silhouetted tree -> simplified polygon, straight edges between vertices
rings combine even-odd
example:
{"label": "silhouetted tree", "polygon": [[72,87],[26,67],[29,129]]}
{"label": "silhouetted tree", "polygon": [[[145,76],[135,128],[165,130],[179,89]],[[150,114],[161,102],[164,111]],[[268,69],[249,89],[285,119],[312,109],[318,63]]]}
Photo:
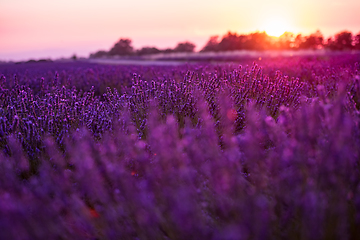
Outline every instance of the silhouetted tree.
{"label": "silhouetted tree", "polygon": [[162,51],[154,47],[144,47],[142,48],[136,52],[138,56],[139,55],[146,55],[159,53]]}
{"label": "silhouetted tree", "polygon": [[238,36],[237,39],[236,49],[238,50],[247,49],[248,39],[249,41],[249,36],[245,34],[242,34]]}
{"label": "silhouetted tree", "polygon": [[194,52],[195,47],[196,47],[193,43],[189,42],[183,42],[181,43],[177,43],[179,44],[175,47],[174,51],[177,52]]}
{"label": "silhouetted tree", "polygon": [[353,48],[352,41],[352,33],[347,31],[344,31],[335,35],[335,42],[338,47],[342,49],[341,50],[347,49],[351,49]]}
{"label": "silhouetted tree", "polygon": [[169,48],[166,49],[161,51],[161,52],[166,53],[172,53],[175,51],[173,49]]}
{"label": "silhouetted tree", "polygon": [[359,50],[360,50],[360,31],[358,34],[354,36],[354,49]]}
{"label": "silhouetted tree", "polygon": [[238,37],[236,33],[231,33],[230,31],[225,35],[224,35],[222,39],[218,45],[218,49],[221,51],[228,51],[235,50],[239,49],[238,44],[239,46],[239,41]]}
{"label": "silhouetted tree", "polygon": [[300,48],[303,49],[318,49],[322,47],[324,39],[322,34],[318,29],[316,32],[311,34],[312,35],[307,36],[301,44],[300,42]]}
{"label": "silhouetted tree", "polygon": [[293,49],[296,49],[297,50],[301,48],[301,44],[305,41],[304,36],[303,38],[302,34],[299,34],[295,37],[293,45]]}
{"label": "silhouetted tree", "polygon": [[132,40],[130,39],[121,39],[110,49],[109,54],[111,56],[118,55],[122,56],[127,55],[132,55],[134,51],[133,52],[133,47],[131,46]]}
{"label": "silhouetted tree", "polygon": [[330,38],[328,39],[327,48],[328,48],[332,50],[348,50],[353,48],[352,41],[353,43],[352,34],[352,33],[347,31],[343,31],[335,35],[334,39]]}
{"label": "silhouetted tree", "polygon": [[99,58],[103,57],[108,56],[108,52],[103,50],[99,50],[101,51],[98,51],[94,53],[90,54],[90,58]]}
{"label": "silhouetted tree", "polygon": [[218,44],[219,46],[219,42],[218,40],[219,36],[211,36],[210,38],[204,47],[201,51],[201,52],[218,51],[219,51],[219,49]]}
{"label": "silhouetted tree", "polygon": [[266,34],[265,30],[264,32],[260,32],[250,33],[247,38],[245,48],[251,50],[264,50],[269,49],[270,45],[270,37]]}

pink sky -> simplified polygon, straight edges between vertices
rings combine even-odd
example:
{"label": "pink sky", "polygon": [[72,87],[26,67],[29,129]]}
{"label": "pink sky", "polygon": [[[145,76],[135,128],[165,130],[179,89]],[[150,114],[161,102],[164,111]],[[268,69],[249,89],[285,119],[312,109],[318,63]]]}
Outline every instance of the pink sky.
{"label": "pink sky", "polygon": [[69,57],[73,54],[86,57],[92,52],[99,50],[109,50],[116,41],[122,37],[131,38],[136,49],[145,46],[155,46],[159,48],[174,48],[179,41],[191,41],[197,45],[197,50],[201,49],[212,35],[223,35],[228,31],[243,33],[267,30],[272,27],[270,22],[279,22],[290,32],[308,34],[319,29],[326,37],[342,30],[348,30],[354,33],[360,33],[360,0],[305,0],[301,1],[287,0],[254,0],[250,1],[234,0],[215,1],[211,0],[166,0],[137,0],[127,1],[103,0],[99,1],[91,0],[0,0],[0,61],[50,58]]}

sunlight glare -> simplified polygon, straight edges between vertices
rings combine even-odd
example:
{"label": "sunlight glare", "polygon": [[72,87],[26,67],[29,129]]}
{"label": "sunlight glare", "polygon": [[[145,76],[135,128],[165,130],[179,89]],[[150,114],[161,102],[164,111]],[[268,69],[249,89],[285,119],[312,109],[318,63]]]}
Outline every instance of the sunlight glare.
{"label": "sunlight glare", "polygon": [[280,18],[270,18],[272,19],[267,19],[267,21],[264,26],[264,31],[270,36],[277,37],[281,36],[284,32],[289,31],[288,25],[286,21],[284,19]]}

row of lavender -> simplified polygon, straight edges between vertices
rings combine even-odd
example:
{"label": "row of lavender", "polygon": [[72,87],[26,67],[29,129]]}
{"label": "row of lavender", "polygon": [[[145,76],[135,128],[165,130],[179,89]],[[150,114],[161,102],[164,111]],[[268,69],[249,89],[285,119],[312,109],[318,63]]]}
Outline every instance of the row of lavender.
{"label": "row of lavender", "polygon": [[[248,67],[229,65],[190,65],[178,67],[144,67],[80,65],[37,65],[28,70],[6,67],[1,78],[0,103],[0,147],[2,151],[0,166],[0,221],[1,239],[194,239],[336,238],[360,238],[360,178],[359,174],[360,146],[360,71],[356,56],[347,56],[331,59],[299,59],[270,61]],[[50,71],[51,67],[58,69],[56,74]],[[283,71],[273,72],[274,66]]]}

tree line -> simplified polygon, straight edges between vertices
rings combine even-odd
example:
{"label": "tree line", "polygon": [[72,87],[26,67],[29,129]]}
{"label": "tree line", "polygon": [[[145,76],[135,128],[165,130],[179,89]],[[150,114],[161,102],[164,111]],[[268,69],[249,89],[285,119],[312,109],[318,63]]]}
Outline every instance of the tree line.
{"label": "tree line", "polygon": [[194,52],[196,46],[192,43],[187,41],[176,44],[178,45],[173,49],[169,48],[162,50],[159,49],[155,47],[144,47],[140,49],[136,50],[133,48],[132,44],[132,40],[127,38],[123,38],[114,44],[114,46],[108,51],[99,51],[90,55],[91,58],[96,58],[110,56],[139,56],[153,54],[161,53],[184,52]]}
{"label": "tree line", "polygon": [[360,34],[354,35],[348,31],[342,31],[325,40],[323,34],[319,31],[306,36],[299,34],[295,36],[294,33],[286,32],[279,37],[272,37],[267,35],[266,32],[256,32],[248,34],[240,34],[229,32],[219,40],[218,36],[212,36],[201,51],[203,52],[212,51],[248,50],[289,50],[316,49],[343,50],[360,50]]}
{"label": "tree line", "polygon": [[[354,35],[348,31],[342,31],[326,39],[320,31],[304,36],[301,34],[295,35],[290,32],[286,32],[279,37],[268,36],[266,32],[255,32],[247,34],[239,34],[230,31],[219,40],[219,36],[212,36],[207,42],[200,52],[214,52],[240,50],[255,50],[259,51],[268,50],[290,50],[321,49],[336,50],[340,51],[347,50],[360,50],[360,33]],[[100,51],[90,54],[90,58],[95,58],[111,56],[140,56],[161,53],[184,52],[194,52],[196,45],[188,41],[178,43],[175,48],[159,49],[155,47],[144,47],[136,50],[132,45],[132,40],[128,38],[122,38],[108,51]]]}

